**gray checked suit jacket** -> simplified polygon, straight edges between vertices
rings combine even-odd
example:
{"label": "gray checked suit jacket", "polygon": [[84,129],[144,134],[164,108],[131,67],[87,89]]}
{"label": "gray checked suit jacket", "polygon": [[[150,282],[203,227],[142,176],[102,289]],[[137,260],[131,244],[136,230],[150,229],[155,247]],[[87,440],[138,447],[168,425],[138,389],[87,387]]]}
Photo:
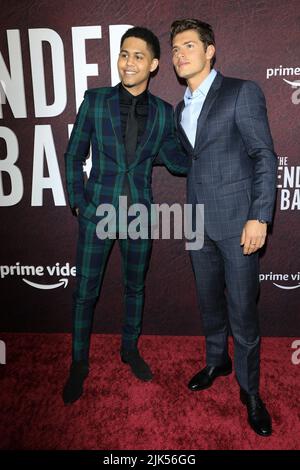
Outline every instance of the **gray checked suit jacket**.
{"label": "gray checked suit jacket", "polygon": [[187,194],[188,204],[204,204],[205,231],[212,240],[220,240],[240,235],[246,221],[252,219],[261,219],[272,222],[276,191],[277,160],[269,127],[265,99],[263,93],[255,82],[226,77],[218,73],[209,91],[198,119],[195,147],[192,147],[180,123],[184,102],[178,104],[175,115],[178,135],[184,148],[190,157],[191,164],[187,181]]}

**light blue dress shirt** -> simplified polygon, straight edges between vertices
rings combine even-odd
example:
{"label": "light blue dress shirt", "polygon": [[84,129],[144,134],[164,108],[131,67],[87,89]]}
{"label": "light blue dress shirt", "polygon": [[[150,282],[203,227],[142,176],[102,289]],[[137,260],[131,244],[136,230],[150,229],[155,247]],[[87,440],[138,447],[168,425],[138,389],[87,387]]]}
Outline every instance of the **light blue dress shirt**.
{"label": "light blue dress shirt", "polygon": [[196,90],[193,93],[188,86],[185,92],[184,99],[185,106],[182,113],[181,120],[181,124],[193,148],[195,143],[197,128],[197,121],[202,109],[205,99],[214,80],[217,74],[216,70],[212,69],[209,74]]}

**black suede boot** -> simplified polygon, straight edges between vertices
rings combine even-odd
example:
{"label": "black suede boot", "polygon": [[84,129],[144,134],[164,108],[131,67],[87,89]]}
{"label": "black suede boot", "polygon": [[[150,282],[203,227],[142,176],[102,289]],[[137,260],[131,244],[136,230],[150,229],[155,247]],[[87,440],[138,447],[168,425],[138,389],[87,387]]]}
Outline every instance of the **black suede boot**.
{"label": "black suede boot", "polygon": [[137,378],[143,381],[152,381],[153,375],[148,365],[140,355],[138,349],[133,349],[131,350],[121,350],[121,356],[122,362],[127,364],[130,366],[133,373]]}
{"label": "black suede boot", "polygon": [[71,404],[78,400],[81,396],[83,392],[83,384],[89,373],[89,366],[87,361],[73,361],[71,365],[68,379],[64,387],[63,392],[63,400],[65,404]]}

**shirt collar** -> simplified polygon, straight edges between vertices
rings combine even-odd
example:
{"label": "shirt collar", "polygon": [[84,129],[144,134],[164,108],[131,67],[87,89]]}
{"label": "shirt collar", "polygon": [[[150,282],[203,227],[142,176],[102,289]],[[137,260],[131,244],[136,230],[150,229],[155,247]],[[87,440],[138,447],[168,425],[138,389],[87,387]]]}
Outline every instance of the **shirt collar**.
{"label": "shirt collar", "polygon": [[148,99],[148,93],[147,89],[143,92],[140,94],[136,96],[132,95],[120,82],[119,89],[119,95],[121,100],[126,103],[131,104],[133,98],[136,98],[138,103],[147,103]]}
{"label": "shirt collar", "polygon": [[200,96],[205,99],[214,80],[217,74],[216,70],[212,69],[209,74],[194,92],[191,91],[189,87],[188,86],[185,92],[184,97],[185,104],[189,103],[194,99]]}

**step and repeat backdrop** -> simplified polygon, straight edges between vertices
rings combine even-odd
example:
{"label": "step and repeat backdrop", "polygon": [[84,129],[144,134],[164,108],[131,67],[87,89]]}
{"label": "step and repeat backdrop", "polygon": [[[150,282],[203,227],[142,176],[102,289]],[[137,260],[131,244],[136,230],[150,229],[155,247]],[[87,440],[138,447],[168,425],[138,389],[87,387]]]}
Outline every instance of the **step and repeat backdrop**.
{"label": "step and repeat backdrop", "polygon": [[[75,257],[78,223],[68,207],[66,191],[63,157],[69,134],[84,92],[88,88],[115,85],[119,81],[116,67],[120,38],[131,25],[146,26],[154,31],[161,41],[162,55],[158,74],[151,81],[149,90],[175,105],[182,98],[185,88],[176,78],[172,65],[169,41],[169,28],[173,20],[185,17],[194,17],[209,22],[215,30],[217,45],[216,69],[225,75],[254,80],[261,86],[266,96],[270,123],[279,160],[277,201],[274,223],[265,249],[261,255],[261,290],[258,304],[262,334],[267,336],[300,335],[300,250],[299,246],[300,210],[300,134],[299,129],[300,107],[300,5],[298,0],[197,0],[183,1],[139,0],[90,1],[74,0],[1,0],[0,61],[0,276],[1,302],[0,331],[35,332],[66,332],[71,330],[71,302],[75,279]],[[202,332],[190,259],[183,240],[155,240],[147,281],[143,332],[150,334],[198,334]],[[112,333],[120,332],[123,308],[122,297],[123,291],[119,248],[116,242],[108,264],[100,298],[95,312],[94,331]],[[158,203],[185,203],[185,179],[172,176],[164,167],[156,167],[153,172],[154,200]],[[84,168],[88,176],[91,164],[89,159]]]}

